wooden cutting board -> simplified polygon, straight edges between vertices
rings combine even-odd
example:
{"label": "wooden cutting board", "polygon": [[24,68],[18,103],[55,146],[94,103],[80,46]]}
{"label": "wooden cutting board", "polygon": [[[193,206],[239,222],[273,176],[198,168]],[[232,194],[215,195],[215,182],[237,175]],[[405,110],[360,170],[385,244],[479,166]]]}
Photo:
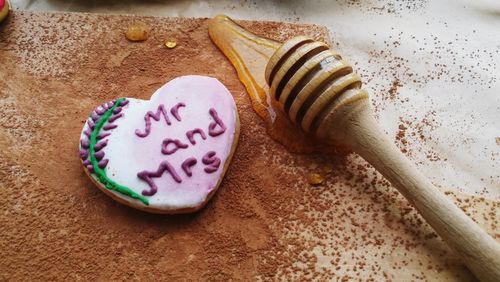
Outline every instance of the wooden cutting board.
{"label": "wooden cutting board", "polygon": [[[253,111],[246,93],[230,64],[208,38],[207,19],[190,19],[83,14],[14,12],[0,26],[0,254],[0,280],[109,280],[142,279],[146,280],[217,281],[273,280],[280,278],[299,281],[336,279],[411,280],[471,280],[471,275],[454,255],[395,190],[365,162],[353,154],[348,157],[292,154],[268,137],[263,123]],[[236,100],[241,120],[241,138],[233,162],[217,194],[202,211],[190,215],[168,216],[147,214],[118,204],[98,190],[84,174],[78,156],[78,138],[84,121],[95,105],[119,97],[148,98],[159,86],[179,75],[200,74],[216,77],[228,87]],[[246,21],[241,24],[259,34],[278,40],[301,34],[328,40],[328,31],[324,27],[271,22]],[[499,203],[449,192],[451,197],[496,238],[500,237],[497,226]],[[141,20],[152,27],[150,39],[141,43],[131,43],[124,38],[124,30],[134,20]],[[326,180],[319,186],[308,185],[307,175],[312,172],[322,174]],[[165,40],[177,41],[177,47],[169,50],[162,45]]]}

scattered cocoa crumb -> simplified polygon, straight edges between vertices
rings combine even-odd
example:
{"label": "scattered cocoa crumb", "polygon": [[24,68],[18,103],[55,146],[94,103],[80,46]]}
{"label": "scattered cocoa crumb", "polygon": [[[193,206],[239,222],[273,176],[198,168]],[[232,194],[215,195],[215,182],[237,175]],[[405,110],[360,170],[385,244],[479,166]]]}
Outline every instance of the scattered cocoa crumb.
{"label": "scattered cocoa crumb", "polygon": [[392,101],[393,100],[396,98],[397,92],[398,87],[399,87],[403,86],[399,79],[397,78],[393,80],[392,85],[388,92],[389,92],[389,97]]}

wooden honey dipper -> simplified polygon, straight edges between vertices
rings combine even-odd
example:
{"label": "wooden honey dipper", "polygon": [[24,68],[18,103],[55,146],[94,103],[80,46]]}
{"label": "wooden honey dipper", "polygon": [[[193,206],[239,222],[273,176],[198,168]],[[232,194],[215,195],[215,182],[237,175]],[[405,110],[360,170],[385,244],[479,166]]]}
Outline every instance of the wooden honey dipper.
{"label": "wooden honey dipper", "polygon": [[291,39],[282,44],[271,57],[266,67],[265,78],[270,88],[270,93],[293,122],[301,126],[305,131],[310,132],[323,139],[348,146],[370,163],[395,186],[406,199],[412,204],[448,245],[458,253],[468,267],[481,281],[500,281],[500,245],[418,171],[412,163],[406,158],[381,129],[372,115],[367,92],[361,88],[361,78],[354,73],[351,66],[325,44],[302,36]]}

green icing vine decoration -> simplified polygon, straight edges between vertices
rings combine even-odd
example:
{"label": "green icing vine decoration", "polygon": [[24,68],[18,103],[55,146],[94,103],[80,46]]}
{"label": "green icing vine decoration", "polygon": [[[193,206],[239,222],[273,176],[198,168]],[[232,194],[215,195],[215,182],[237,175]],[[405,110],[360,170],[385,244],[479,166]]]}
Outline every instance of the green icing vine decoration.
{"label": "green icing vine decoration", "polygon": [[112,107],[107,110],[97,121],[94,128],[91,132],[89,139],[89,143],[88,156],[93,169],[93,173],[101,184],[102,183],[107,189],[112,190],[140,201],[146,205],[150,205],[148,199],[141,195],[135,192],[131,189],[125,186],[119,184],[107,177],[105,170],[100,168],[97,160],[95,156],[95,151],[94,147],[97,142],[97,137],[99,133],[113,113],[114,109],[120,105],[124,98],[119,98]]}

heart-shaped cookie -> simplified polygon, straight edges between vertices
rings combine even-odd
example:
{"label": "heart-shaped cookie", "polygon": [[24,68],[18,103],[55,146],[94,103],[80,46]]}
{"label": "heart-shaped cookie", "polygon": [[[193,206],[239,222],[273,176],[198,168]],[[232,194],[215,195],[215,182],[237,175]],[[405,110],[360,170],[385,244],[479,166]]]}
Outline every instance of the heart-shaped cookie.
{"label": "heart-shaped cookie", "polygon": [[196,211],[205,205],[217,189],[229,165],[239,137],[239,120],[235,104],[231,94],[224,85],[214,78],[193,75],[175,78],[156,91],[149,100],[122,98],[102,104],[95,109],[85,123],[80,138],[80,156],[86,172],[101,190],[116,200],[129,206],[153,213],[184,213]]}

